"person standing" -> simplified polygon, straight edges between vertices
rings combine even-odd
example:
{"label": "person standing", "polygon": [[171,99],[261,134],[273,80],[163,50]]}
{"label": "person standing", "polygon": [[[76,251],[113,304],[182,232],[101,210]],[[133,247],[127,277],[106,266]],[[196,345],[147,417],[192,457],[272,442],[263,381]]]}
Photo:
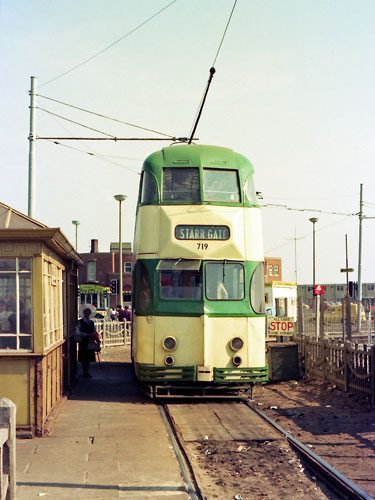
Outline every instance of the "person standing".
{"label": "person standing", "polygon": [[95,329],[95,323],[90,319],[91,311],[90,307],[83,310],[83,317],[78,321],[77,325],[77,329],[79,333],[81,339],[79,343],[78,361],[82,363],[83,375],[84,378],[92,378],[92,376],[89,372],[89,368],[90,362],[95,362],[95,351],[88,348],[90,342],[100,343],[100,339]]}
{"label": "person standing", "polygon": [[117,305],[117,317],[118,321],[124,321],[126,318],[125,312],[121,305]]}
{"label": "person standing", "polygon": [[129,306],[126,305],[125,308],[125,318],[127,321],[131,321],[131,312]]}

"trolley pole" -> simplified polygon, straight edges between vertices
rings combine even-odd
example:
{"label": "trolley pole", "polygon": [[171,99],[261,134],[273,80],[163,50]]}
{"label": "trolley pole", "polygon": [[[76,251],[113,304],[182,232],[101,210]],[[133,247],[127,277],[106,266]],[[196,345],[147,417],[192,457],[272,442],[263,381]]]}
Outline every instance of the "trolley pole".
{"label": "trolley pole", "polygon": [[34,218],[34,187],[35,175],[34,171],[35,157],[36,127],[36,99],[37,77],[33,76],[31,77],[30,100],[30,121],[29,138],[28,136],[29,144],[29,159],[28,182],[28,216]]}
{"label": "trolley pole", "polygon": [[362,290],[362,279],[361,275],[362,259],[362,230],[363,210],[363,184],[360,184],[360,200],[359,223],[359,239],[358,262],[358,294],[357,317],[357,330],[360,334],[361,328],[361,312]]}

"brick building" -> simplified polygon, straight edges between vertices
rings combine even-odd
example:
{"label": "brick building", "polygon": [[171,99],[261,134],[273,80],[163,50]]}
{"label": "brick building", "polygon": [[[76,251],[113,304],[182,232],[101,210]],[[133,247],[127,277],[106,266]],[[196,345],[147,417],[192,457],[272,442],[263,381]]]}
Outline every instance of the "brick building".
{"label": "brick building", "polygon": [[[91,303],[100,309],[106,306],[115,306],[120,299],[114,294],[110,294],[111,279],[119,280],[119,243],[111,243],[109,252],[99,252],[98,240],[91,239],[91,253],[81,253],[80,256],[84,262],[79,272],[79,282],[81,294],[81,303]],[[123,261],[123,302],[131,303],[132,273],[132,253],[131,242],[122,243]],[[103,299],[108,298],[108,302]],[[84,297],[81,292],[84,292]]]}
{"label": "brick building", "polygon": [[264,277],[265,285],[274,282],[272,281],[282,282],[282,273],[281,258],[269,257],[264,257]]}

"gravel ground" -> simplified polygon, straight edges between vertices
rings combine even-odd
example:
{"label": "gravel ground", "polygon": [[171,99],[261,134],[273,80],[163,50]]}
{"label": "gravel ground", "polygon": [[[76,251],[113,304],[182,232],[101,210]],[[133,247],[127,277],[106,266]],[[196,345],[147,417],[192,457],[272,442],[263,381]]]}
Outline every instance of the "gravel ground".
{"label": "gravel ground", "polygon": [[[266,386],[257,387],[252,402],[289,432],[375,498],[375,410],[367,403],[359,401],[351,395],[339,391],[334,387],[314,381],[300,380],[270,384]],[[274,441],[258,442],[248,442],[230,441],[222,442],[208,441],[184,443],[198,481],[207,500],[248,500],[267,499],[271,500],[286,499],[290,500],[321,499],[336,500],[337,496],[328,490],[302,466],[297,456],[284,439]],[[101,352],[101,361],[130,362],[129,350],[124,348],[109,348]]]}
{"label": "gravel ground", "polygon": [[359,401],[349,393],[344,393],[332,386],[315,381],[301,379],[297,381],[282,382],[261,387],[256,389],[253,402],[264,412],[339,471],[375,498],[375,409],[366,402]]}

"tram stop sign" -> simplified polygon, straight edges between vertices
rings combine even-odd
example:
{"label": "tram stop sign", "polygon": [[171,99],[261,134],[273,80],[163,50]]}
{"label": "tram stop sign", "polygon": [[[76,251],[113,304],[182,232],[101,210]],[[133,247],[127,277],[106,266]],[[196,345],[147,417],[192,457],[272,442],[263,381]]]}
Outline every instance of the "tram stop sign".
{"label": "tram stop sign", "polygon": [[317,296],[324,295],[325,293],[326,286],[319,285],[315,285],[314,290],[314,295]]}

